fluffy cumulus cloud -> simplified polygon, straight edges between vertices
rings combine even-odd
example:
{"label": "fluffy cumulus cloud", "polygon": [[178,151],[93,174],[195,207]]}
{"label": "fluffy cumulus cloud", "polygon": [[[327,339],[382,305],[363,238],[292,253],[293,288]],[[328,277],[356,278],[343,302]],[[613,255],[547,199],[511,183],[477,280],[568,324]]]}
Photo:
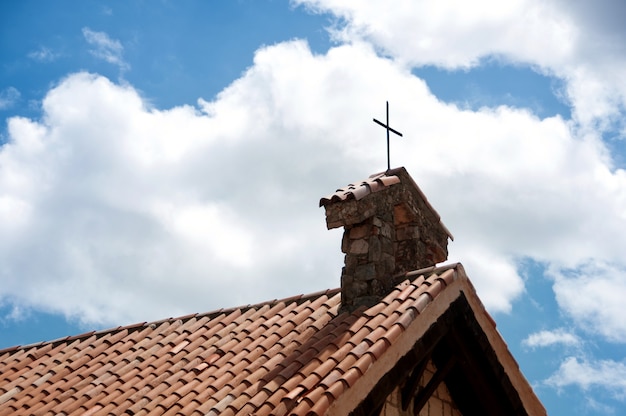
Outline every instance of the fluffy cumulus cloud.
{"label": "fluffy cumulus cloud", "polygon": [[329,11],[342,18],[334,32],[337,39],[347,42],[365,40],[374,44],[381,51],[409,65],[434,65],[451,69],[466,69],[477,65],[484,59],[499,59],[508,63],[529,65],[544,73],[557,76],[567,81],[566,95],[572,105],[575,118],[583,128],[606,127],[621,120],[620,112],[626,104],[626,80],[622,70],[626,65],[626,50],[623,40],[625,36],[620,16],[624,17],[624,4],[618,0],[604,0],[590,4],[584,1],[536,0],[454,2],[450,1],[420,2],[405,0],[394,2],[393,6],[382,0],[370,1],[366,3],[351,0],[297,0],[314,10]]}
{"label": "fluffy cumulus cloud", "polygon": [[574,334],[561,328],[552,331],[544,330],[529,335],[523,342],[524,345],[531,348],[552,346],[555,345],[576,346],[582,343],[581,342],[580,338]]}
{"label": "fluffy cumulus cloud", "polygon": [[120,323],[256,301],[337,286],[341,267],[340,231],[326,231],[318,199],[340,187],[386,166],[384,135],[370,120],[384,115],[384,99],[391,99],[394,125],[406,135],[392,143],[392,160],[407,167],[457,238],[451,247],[451,260],[462,260],[487,306],[493,311],[509,310],[512,300],[524,290],[515,260],[526,257],[573,267],[590,258],[620,262],[626,239],[611,224],[622,219],[625,208],[623,171],[611,169],[607,152],[596,135],[578,136],[561,117],[539,119],[526,110],[503,107],[470,111],[440,102],[422,81],[393,60],[381,58],[368,44],[358,42],[333,48],[323,55],[313,55],[304,41],[291,41],[258,50],[252,68],[211,101],[199,100],[197,105],[161,110],[152,108],[132,86],[116,84],[98,75],[79,73],[65,78],[45,96],[41,121],[14,117],[8,122],[9,141],[0,151],[0,210],[2,295],[39,308],[65,313],[88,322]]}
{"label": "fluffy cumulus cloud", "polygon": [[626,364],[609,360],[588,361],[572,357],[568,357],[561,365],[558,371],[546,381],[546,384],[561,388],[572,384],[577,385],[584,390],[588,390],[594,388],[602,388],[612,392],[616,398],[621,399],[626,398]]}
{"label": "fluffy cumulus cloud", "polygon": [[624,264],[607,264],[594,262],[574,270],[555,270],[551,272],[555,280],[554,288],[560,307],[586,330],[590,333],[602,336],[610,341],[626,343],[626,323],[622,317],[623,303],[626,298],[626,268]]}
{"label": "fluffy cumulus cloud", "polygon": [[[304,244],[319,233],[324,241],[323,214],[318,210],[313,195],[325,192],[322,187],[303,194],[299,187],[312,185],[297,180],[304,172],[319,176],[304,153],[297,157],[291,154],[299,140],[296,134],[273,143],[271,133],[253,113],[247,122],[229,113],[231,97],[212,109],[212,117],[192,106],[160,111],[148,108],[136,91],[98,76],[82,73],[70,76],[49,92],[43,103],[44,116],[40,122],[19,118],[9,120],[10,141],[0,152],[0,217],[3,294],[37,307],[76,316],[88,322],[115,323],[262,300],[272,296],[292,294],[291,290],[314,290],[334,285],[338,265],[312,269],[311,264],[321,254],[314,243]],[[268,154],[273,146],[283,153],[285,171],[276,171]],[[269,280],[285,289],[265,290]],[[336,248],[339,243],[319,242]]]}

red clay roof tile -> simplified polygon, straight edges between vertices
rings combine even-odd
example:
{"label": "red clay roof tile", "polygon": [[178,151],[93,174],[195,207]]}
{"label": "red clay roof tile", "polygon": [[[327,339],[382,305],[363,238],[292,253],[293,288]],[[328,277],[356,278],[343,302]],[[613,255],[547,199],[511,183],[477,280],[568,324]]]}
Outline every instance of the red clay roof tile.
{"label": "red clay roof tile", "polygon": [[347,187],[338,189],[336,192],[326,197],[320,199],[319,205],[324,206],[328,204],[353,199],[360,200],[369,194],[375,192],[377,192],[387,187],[400,183],[400,179],[394,175],[386,176],[386,173],[378,173],[370,176],[367,180],[357,183],[348,185]]}
{"label": "red clay roof tile", "polygon": [[[368,309],[339,314],[340,292],[336,290],[203,314],[134,325],[0,351],[0,415],[61,413],[68,415],[92,413],[131,414],[221,414],[286,414],[290,412],[321,414],[348,388],[364,375],[398,337],[416,320],[427,305],[454,280],[457,272],[453,266],[405,274],[408,280],[400,284],[381,302]],[[374,180],[371,190],[392,184]]]}
{"label": "red clay roof tile", "polygon": [[362,375],[361,371],[356,367],[351,367],[345,374],[344,372],[343,376],[339,379],[345,382],[350,386],[353,386],[356,382]]}

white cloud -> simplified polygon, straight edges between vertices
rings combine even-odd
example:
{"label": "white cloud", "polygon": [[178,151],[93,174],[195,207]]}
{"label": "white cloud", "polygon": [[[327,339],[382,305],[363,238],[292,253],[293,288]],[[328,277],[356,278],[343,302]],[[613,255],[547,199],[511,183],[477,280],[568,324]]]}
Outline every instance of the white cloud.
{"label": "white cloud", "polygon": [[[229,110],[241,96],[234,93],[213,108],[213,117],[189,106],[163,111],[149,109],[133,89],[116,85],[102,77],[81,73],[70,76],[49,92],[43,103],[43,123],[12,117],[8,126],[10,143],[0,151],[0,195],[4,195],[0,219],[3,295],[28,305],[59,312],[93,323],[121,323],[210,309],[337,286],[340,267],[339,237],[325,230],[322,210],[317,207],[317,199],[335,185],[320,185],[303,177],[303,172],[323,178],[326,166],[312,161],[307,153],[293,154],[294,149],[310,146],[306,137],[285,141],[286,133],[264,127],[252,114],[253,104],[243,110],[250,118],[233,123]],[[275,169],[276,161],[267,155],[271,148],[284,155],[280,171]],[[307,183],[307,193],[299,188]]]}
{"label": "white cloud", "polygon": [[587,396],[585,399],[585,404],[587,408],[593,412],[593,414],[606,415],[611,415],[616,414],[616,409],[611,406],[598,401],[592,397]]}
{"label": "white cloud", "polygon": [[585,128],[609,128],[608,120],[621,123],[623,109],[626,104],[626,51],[624,47],[626,35],[618,15],[624,8],[620,2],[607,0],[595,3],[591,6],[584,2],[525,0],[508,1],[488,0],[469,2],[444,1],[416,2],[409,0],[395,1],[392,8],[385,0],[370,1],[366,3],[349,0],[297,0],[297,4],[304,4],[313,10],[332,12],[342,18],[342,24],[335,29],[335,35],[339,40],[347,42],[366,40],[399,61],[411,66],[434,65],[450,69],[466,69],[480,64],[482,59],[493,57],[517,64],[529,65],[540,72],[560,77],[566,81],[567,96],[573,105],[574,119]]}
{"label": "white cloud", "polygon": [[257,301],[338,286],[342,259],[339,231],[327,232],[318,199],[337,188],[386,167],[384,135],[370,120],[384,115],[384,100],[391,101],[393,124],[406,135],[392,144],[392,164],[406,166],[457,238],[451,247],[451,261],[462,261],[486,305],[493,311],[509,311],[512,300],[523,292],[523,282],[516,270],[516,258],[529,257],[559,265],[577,265],[591,257],[620,262],[626,239],[613,225],[626,211],[624,173],[610,168],[606,150],[596,136],[577,136],[559,116],[541,120],[526,111],[503,107],[472,112],[439,102],[420,79],[390,60],[379,58],[367,44],[357,43],[332,48],[326,55],[313,55],[304,42],[291,41],[258,50],[251,68],[210,102],[199,99],[198,107],[184,106],[161,111],[150,107],[131,86],[119,86],[100,76],[81,73],[67,77],[45,96],[42,121],[15,118],[9,119],[9,144],[0,148],[0,193],[3,197],[0,231],[0,259],[3,284],[0,296],[13,297],[28,305],[76,316],[88,322],[123,323]]}
{"label": "white cloud", "polygon": [[[18,322],[22,322],[26,320],[30,315],[30,311],[22,307],[21,305],[9,302],[5,302],[8,310],[2,315],[0,315],[0,324],[4,325],[13,323]],[[0,306],[4,306],[1,302]]]}
{"label": "white cloud", "polygon": [[530,348],[554,346],[554,345],[575,346],[579,345],[582,341],[576,335],[569,332],[562,328],[560,328],[551,331],[545,330],[530,334],[527,338],[522,341],[522,344]]}
{"label": "white cloud", "polygon": [[572,385],[576,385],[585,391],[597,387],[605,389],[613,393],[616,398],[623,399],[626,395],[626,366],[624,363],[611,360],[605,360],[589,361],[572,357],[570,357],[563,361],[557,372],[544,382],[553,387],[561,388]]}
{"label": "white cloud", "polygon": [[55,60],[59,57],[59,53],[54,53],[51,49],[42,46],[37,50],[28,53],[28,57],[36,61],[45,62],[51,62]]}
{"label": "white cloud", "polygon": [[511,312],[511,301],[523,292],[524,285],[517,272],[514,259],[501,251],[480,242],[473,242],[469,239],[477,235],[465,235],[463,231],[458,231],[457,221],[464,221],[457,217],[453,222],[447,221],[448,217],[445,213],[444,220],[447,225],[453,224],[455,240],[451,245],[449,251],[449,257],[462,263],[473,283],[477,286],[482,302],[488,306],[491,311],[506,312]]}
{"label": "white cloud", "polygon": [[119,40],[112,39],[104,32],[100,32],[94,31],[86,27],[82,29],[82,31],[84,37],[87,42],[95,48],[90,50],[90,52],[95,57],[117,66],[122,70],[126,70],[130,68],[129,64],[123,60],[123,52],[124,48]]}
{"label": "white cloud", "polygon": [[10,108],[14,106],[20,98],[21,94],[17,88],[13,87],[9,87],[0,91],[0,110],[5,110]]}
{"label": "white cloud", "polygon": [[626,297],[626,265],[622,264],[612,265],[599,262],[591,262],[575,270],[553,270],[551,273],[555,280],[554,289],[559,306],[586,330],[591,333],[601,335],[610,341],[619,342],[626,342],[626,322],[623,318],[623,308]]}

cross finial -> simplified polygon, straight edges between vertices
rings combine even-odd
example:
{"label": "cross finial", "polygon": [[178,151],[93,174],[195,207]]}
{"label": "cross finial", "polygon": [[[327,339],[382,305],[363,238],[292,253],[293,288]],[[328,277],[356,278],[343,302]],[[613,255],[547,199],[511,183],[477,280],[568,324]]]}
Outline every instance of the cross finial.
{"label": "cross finial", "polygon": [[386,105],[386,124],[381,122],[374,118],[373,121],[387,129],[387,156],[388,172],[390,169],[390,137],[389,133],[390,131],[396,134],[401,137],[404,136],[399,132],[395,130],[389,126],[389,104],[387,100]]}

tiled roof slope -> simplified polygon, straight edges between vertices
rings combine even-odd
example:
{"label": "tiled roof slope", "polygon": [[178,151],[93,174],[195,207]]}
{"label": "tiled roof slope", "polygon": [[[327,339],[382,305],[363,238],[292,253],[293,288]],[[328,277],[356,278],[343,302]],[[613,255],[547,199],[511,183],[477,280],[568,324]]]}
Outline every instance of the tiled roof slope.
{"label": "tiled roof slope", "polygon": [[462,267],[456,264],[408,273],[389,295],[372,308],[339,314],[340,292],[335,290],[243,307],[120,328],[0,351],[0,415],[91,415],[96,414],[153,415],[247,415],[326,414],[332,406],[341,407],[340,398],[348,389],[353,397],[359,397],[359,383],[365,385],[367,377],[389,365],[382,358],[385,352],[403,343],[399,341],[408,331],[425,330],[427,311],[445,310],[445,289],[460,280],[467,281]]}

